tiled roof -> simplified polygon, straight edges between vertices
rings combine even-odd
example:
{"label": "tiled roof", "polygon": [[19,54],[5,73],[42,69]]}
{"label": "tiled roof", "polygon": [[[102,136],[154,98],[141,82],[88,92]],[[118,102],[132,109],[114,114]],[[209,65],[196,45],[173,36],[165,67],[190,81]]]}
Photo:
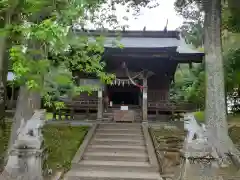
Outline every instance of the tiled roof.
{"label": "tiled roof", "polygon": [[110,31],[106,32],[96,31],[89,31],[88,33],[79,31],[81,32],[76,32],[80,35],[82,34],[89,35],[91,40],[94,41],[94,37],[100,35],[106,36],[105,41],[105,47],[114,47],[116,46],[114,42],[118,36],[121,37],[119,41],[118,42],[123,45],[124,48],[156,48],[173,47],[177,47],[177,52],[185,54],[190,54],[199,53],[203,53],[196,50],[195,50],[185,43],[184,39],[180,37],[179,32],[177,31],[166,31],[168,32],[160,31],[130,31],[118,32]]}

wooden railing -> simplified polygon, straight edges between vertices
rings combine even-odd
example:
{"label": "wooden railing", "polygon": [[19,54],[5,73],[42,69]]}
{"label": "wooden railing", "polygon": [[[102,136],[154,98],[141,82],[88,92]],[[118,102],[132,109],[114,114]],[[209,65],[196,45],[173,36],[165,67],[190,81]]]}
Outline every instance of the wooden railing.
{"label": "wooden railing", "polygon": [[[69,100],[65,99],[67,100],[62,100],[66,105],[64,109],[59,110],[54,112],[54,117],[55,119],[57,115],[61,120],[63,115],[64,117],[65,115],[65,119],[74,119],[74,115],[76,112],[83,111],[87,114],[91,111],[95,111],[95,113],[98,109],[98,101],[97,99],[87,100]],[[148,105],[148,111],[155,111],[157,115],[160,112],[166,112],[177,113],[195,111],[199,108],[196,104],[187,102],[180,102],[160,101],[154,102],[149,100]]]}
{"label": "wooden railing", "polygon": [[60,110],[56,110],[53,114],[53,119],[57,119],[57,115],[59,120],[63,119],[63,118],[67,120],[70,119],[74,119],[74,115],[76,112],[77,111],[83,110],[84,111],[88,114],[91,110],[97,111],[98,105],[98,100],[78,100],[62,99],[62,100],[65,104],[65,108],[64,108]]}
{"label": "wooden railing", "polygon": [[179,112],[185,112],[194,111],[198,109],[198,106],[196,104],[187,102],[177,102],[163,101],[160,101],[156,102],[148,102],[148,110],[151,111],[162,111]]}
{"label": "wooden railing", "polygon": [[72,109],[72,108],[75,109],[93,109],[97,108],[98,104],[98,100],[79,100],[75,101],[77,100],[73,100],[71,101],[65,101],[66,107]]}

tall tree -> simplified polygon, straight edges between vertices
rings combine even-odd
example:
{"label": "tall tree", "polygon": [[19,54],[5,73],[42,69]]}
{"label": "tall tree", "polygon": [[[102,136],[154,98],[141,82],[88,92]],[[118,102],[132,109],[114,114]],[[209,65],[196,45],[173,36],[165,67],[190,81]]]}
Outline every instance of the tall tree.
{"label": "tall tree", "polygon": [[[214,144],[217,148],[220,155],[224,157],[224,153],[233,152],[230,150],[234,149],[233,144],[228,135],[227,117],[226,110],[226,105],[224,80],[223,59],[222,55],[221,26],[222,22],[221,20],[222,0],[194,0],[196,1],[188,0],[177,0],[175,4],[178,9],[187,8],[189,4],[195,3],[204,13],[204,41],[205,59],[206,81],[206,105],[205,109],[206,113],[206,121],[208,129],[211,134],[209,138]],[[231,3],[235,3],[235,5],[238,3],[236,0],[231,0]],[[234,9],[231,13],[236,11]],[[235,6],[239,8],[240,6]]]}

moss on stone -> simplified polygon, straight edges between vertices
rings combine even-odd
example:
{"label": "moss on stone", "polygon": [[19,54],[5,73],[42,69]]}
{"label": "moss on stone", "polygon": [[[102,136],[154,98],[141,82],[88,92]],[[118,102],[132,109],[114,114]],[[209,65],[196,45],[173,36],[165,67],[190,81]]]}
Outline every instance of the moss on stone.
{"label": "moss on stone", "polygon": [[13,123],[7,122],[5,127],[4,130],[1,128],[0,129],[0,172],[2,171],[4,160],[5,154],[6,156],[6,151],[8,147],[8,144],[11,132],[11,124]]}

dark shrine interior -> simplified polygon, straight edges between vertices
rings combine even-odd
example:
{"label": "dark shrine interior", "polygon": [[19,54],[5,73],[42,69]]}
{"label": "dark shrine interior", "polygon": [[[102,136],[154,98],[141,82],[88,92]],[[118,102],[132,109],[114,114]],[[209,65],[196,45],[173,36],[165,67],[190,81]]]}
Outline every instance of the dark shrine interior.
{"label": "dark shrine interior", "polygon": [[114,104],[129,105],[139,105],[139,98],[137,93],[133,92],[113,92],[110,97],[110,101],[114,102],[112,103]]}
{"label": "dark shrine interior", "polygon": [[110,86],[109,88],[108,86],[108,91],[109,101],[112,101],[113,103],[113,105],[139,105],[139,101],[140,91],[137,87],[130,87],[114,86]]}

